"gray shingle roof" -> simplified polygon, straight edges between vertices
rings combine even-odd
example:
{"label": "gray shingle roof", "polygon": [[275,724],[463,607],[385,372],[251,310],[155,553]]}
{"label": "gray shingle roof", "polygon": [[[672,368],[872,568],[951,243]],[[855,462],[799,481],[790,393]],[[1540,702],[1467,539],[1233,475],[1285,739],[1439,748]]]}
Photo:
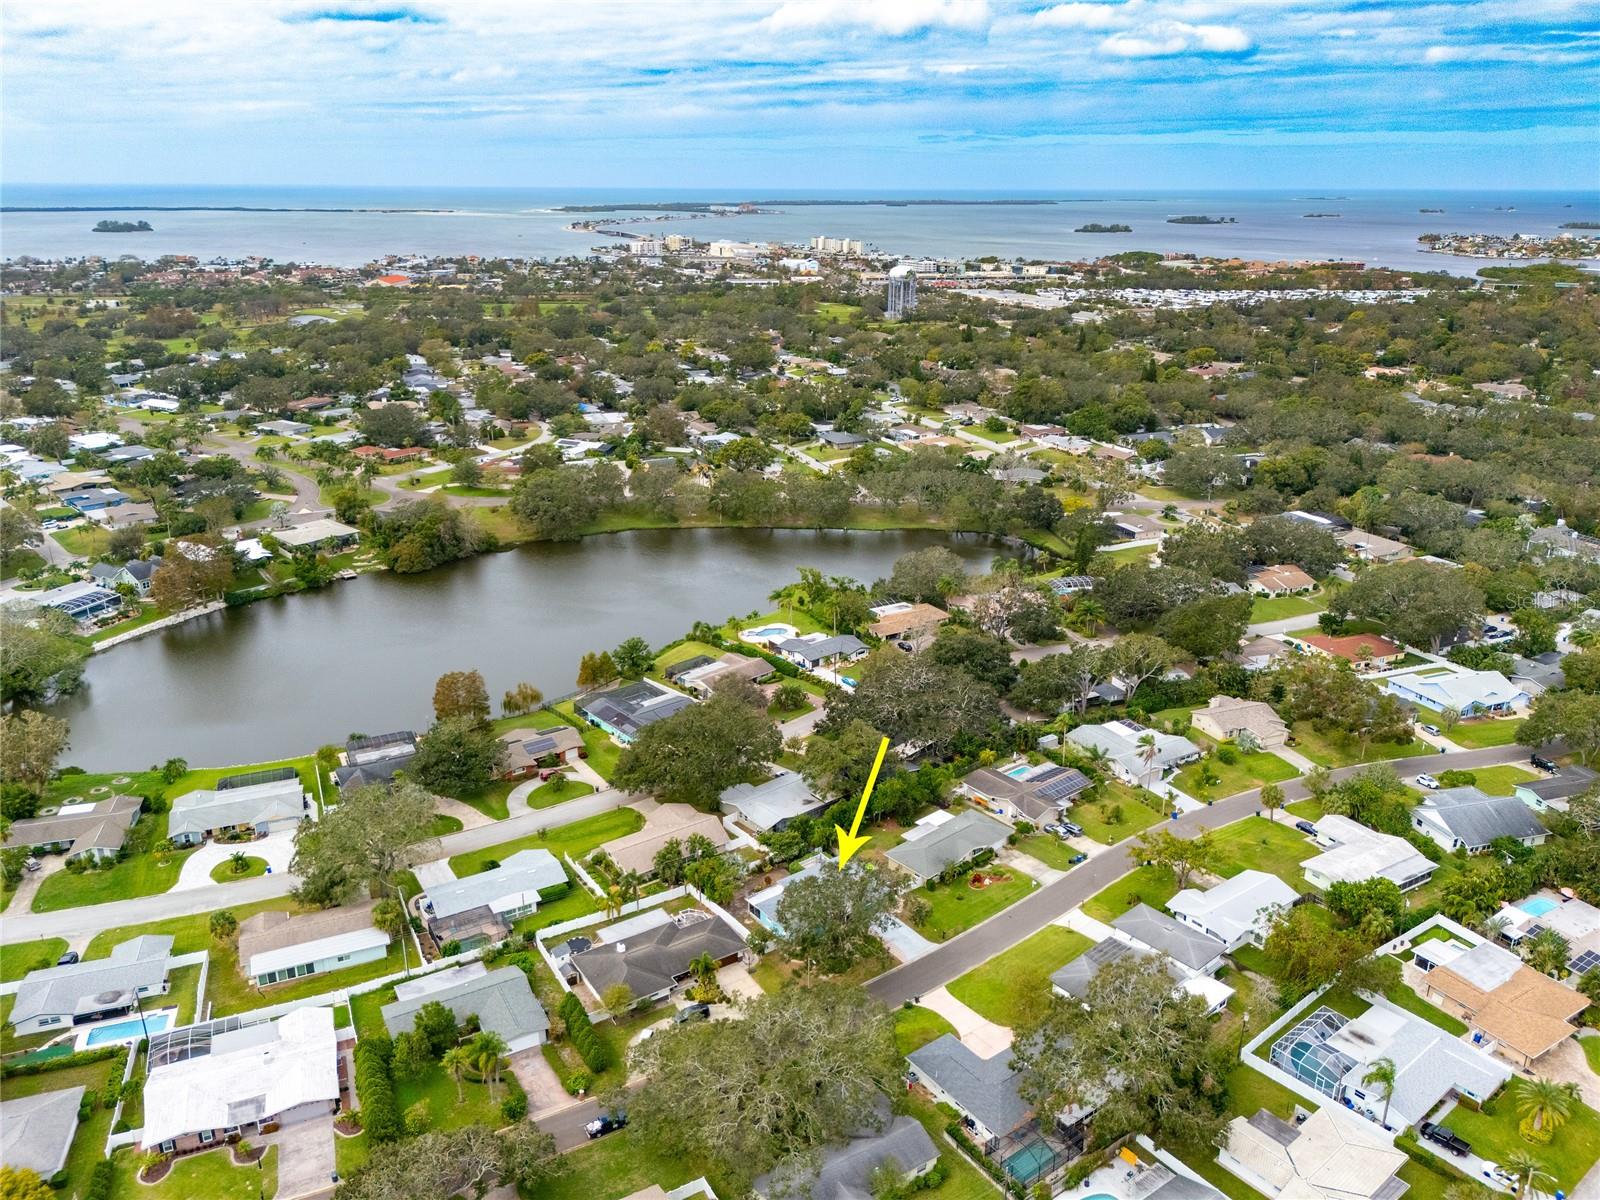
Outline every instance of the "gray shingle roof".
{"label": "gray shingle roof", "polygon": [[640,681],[576,701],[577,712],[586,713],[628,736],[634,736],[645,727],[672,715],[694,703],[691,698],[644,681]]}
{"label": "gray shingle roof", "polygon": [[738,784],[724,790],[719,798],[724,808],[737,810],[749,823],[762,830],[768,830],[782,822],[813,811],[824,803],[815,794],[802,776],[792,771],[780,770],[773,778],[757,785]]}
{"label": "gray shingle roof", "polygon": [[167,972],[167,961],[174,939],[167,935],[144,935],[121,943],[113,949],[110,957],[32,971],[22,980],[10,1020],[18,1022],[42,1015],[71,1015],[81,1011],[95,1011],[115,1005],[98,1003],[103,998],[132,993],[134,989],[152,987],[161,983]]}
{"label": "gray shingle roof", "polygon": [[1051,984],[1077,999],[1084,999],[1087,995],[1090,983],[1104,966],[1127,957],[1147,957],[1149,952],[1132,946],[1116,938],[1105,938],[1060,968],[1050,976]]}
{"label": "gray shingle roof", "polygon": [[416,1013],[426,1004],[436,1001],[445,1005],[460,1020],[475,1014],[482,1029],[498,1034],[509,1042],[547,1031],[551,1022],[532,991],[526,975],[519,968],[507,966],[462,980],[441,988],[382,1006],[383,1020],[391,1035],[412,1030]]}
{"label": "gray shingle roof", "polygon": [[922,880],[937,874],[946,867],[961,861],[984,847],[994,847],[1004,843],[1010,832],[1010,827],[993,818],[968,808],[919,837],[902,843],[887,852],[887,857]]}
{"label": "gray shingle roof", "polygon": [[192,833],[201,834],[213,830],[248,824],[253,825],[296,818],[304,813],[302,784],[295,778],[224,790],[202,790],[190,792],[173,799],[168,824],[169,836]]}
{"label": "gray shingle roof", "polygon": [[499,867],[447,883],[430,886],[426,893],[426,900],[435,918],[446,917],[482,906],[489,906],[506,897],[522,893],[536,894],[540,891],[568,882],[565,869],[550,851],[531,847],[508,856]]}
{"label": "gray shingle roof", "polygon": [[1485,846],[1498,837],[1526,838],[1545,834],[1545,828],[1524,803],[1514,797],[1490,796],[1473,785],[1436,791],[1425,797],[1417,811],[1432,815],[1455,837],[1469,847]]}
{"label": "gray shingle roof", "polygon": [[752,1187],[756,1195],[769,1198],[807,1196],[809,1200],[871,1200],[871,1174],[881,1163],[892,1161],[903,1174],[937,1158],[940,1152],[921,1124],[911,1116],[895,1116],[880,1132],[864,1131],[841,1144],[822,1150],[820,1163],[809,1180],[801,1173],[773,1172],[756,1179]]}
{"label": "gray shingle roof", "polygon": [[745,942],[719,918],[712,917],[684,926],[669,921],[651,929],[629,935],[625,941],[597,945],[573,956],[572,961],[597,994],[616,983],[627,983],[635,996],[648,996],[669,988],[689,973],[689,964],[704,953],[719,962],[741,952]]}
{"label": "gray shingle roof", "polygon": [[1554,776],[1518,784],[1519,789],[1525,790],[1546,801],[1571,798],[1583,794],[1600,781],[1600,774],[1590,768],[1577,765],[1565,767]]}
{"label": "gray shingle roof", "polygon": [[77,1129],[79,1106],[86,1089],[81,1085],[7,1100],[0,1104],[0,1159],[6,1166],[31,1170],[47,1180],[63,1167]]}
{"label": "gray shingle roof", "polygon": [[908,1060],[918,1076],[942,1089],[961,1111],[998,1136],[1003,1136],[1025,1123],[1032,1111],[1020,1094],[1020,1074],[1011,1068],[1011,1053],[1009,1047],[986,1059],[980,1057],[953,1034],[945,1034],[910,1054]]}
{"label": "gray shingle roof", "polygon": [[1201,969],[1222,953],[1224,948],[1221,942],[1187,926],[1141,902],[1112,921],[1113,927],[1158,952],[1165,953],[1175,961],[1194,970]]}

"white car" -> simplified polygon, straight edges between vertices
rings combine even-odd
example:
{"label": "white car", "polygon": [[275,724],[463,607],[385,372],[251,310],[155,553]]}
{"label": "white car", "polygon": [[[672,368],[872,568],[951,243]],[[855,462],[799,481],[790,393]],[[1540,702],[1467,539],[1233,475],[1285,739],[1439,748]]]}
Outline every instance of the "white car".
{"label": "white car", "polygon": [[1423,773],[1417,776],[1415,781],[1418,786],[1429,790],[1436,790],[1440,786],[1437,780],[1430,774]]}

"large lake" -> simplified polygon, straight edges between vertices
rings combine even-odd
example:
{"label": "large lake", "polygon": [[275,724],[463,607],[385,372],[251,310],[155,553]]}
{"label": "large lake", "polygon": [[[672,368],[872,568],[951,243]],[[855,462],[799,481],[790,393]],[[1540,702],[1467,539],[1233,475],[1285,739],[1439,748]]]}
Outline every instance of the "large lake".
{"label": "large lake", "polygon": [[135,769],[178,755],[197,765],[227,765],[296,756],[353,733],[424,727],[431,719],[432,683],[445,671],[474,668],[484,673],[492,700],[520,681],[530,681],[552,697],[572,690],[580,656],[639,634],[656,647],[687,633],[693,623],[772,609],[768,594],[795,579],[800,565],[869,582],[887,575],[899,555],[934,544],[948,545],[975,569],[986,569],[998,549],[989,539],[924,532],[841,532],[663,529],[594,537],[575,544],[533,544],[411,577],[377,573],[327,589],[219,612],[108,650],[91,659],[83,688],[56,707],[73,725],[67,761],[93,771]]}

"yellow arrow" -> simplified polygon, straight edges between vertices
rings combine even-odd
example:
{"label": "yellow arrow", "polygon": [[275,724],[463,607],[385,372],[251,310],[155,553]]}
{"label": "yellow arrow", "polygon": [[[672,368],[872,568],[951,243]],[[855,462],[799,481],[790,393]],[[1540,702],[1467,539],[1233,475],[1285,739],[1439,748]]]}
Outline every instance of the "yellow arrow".
{"label": "yellow arrow", "polygon": [[847,833],[842,826],[836,825],[839,849],[839,867],[843,868],[852,856],[870,840],[870,836],[858,836],[859,828],[889,745],[889,739],[885,736],[881,741],[850,829]]}

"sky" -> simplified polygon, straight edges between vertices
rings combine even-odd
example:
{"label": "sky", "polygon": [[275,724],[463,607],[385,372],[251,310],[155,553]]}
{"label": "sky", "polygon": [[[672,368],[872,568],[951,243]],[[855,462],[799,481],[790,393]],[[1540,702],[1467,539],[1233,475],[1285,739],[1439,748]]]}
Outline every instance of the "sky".
{"label": "sky", "polygon": [[0,6],[0,181],[15,183],[760,188],[1033,191],[1072,189],[1497,187],[1595,189],[1600,182],[1600,8],[1591,0],[787,0],[48,0]]}

